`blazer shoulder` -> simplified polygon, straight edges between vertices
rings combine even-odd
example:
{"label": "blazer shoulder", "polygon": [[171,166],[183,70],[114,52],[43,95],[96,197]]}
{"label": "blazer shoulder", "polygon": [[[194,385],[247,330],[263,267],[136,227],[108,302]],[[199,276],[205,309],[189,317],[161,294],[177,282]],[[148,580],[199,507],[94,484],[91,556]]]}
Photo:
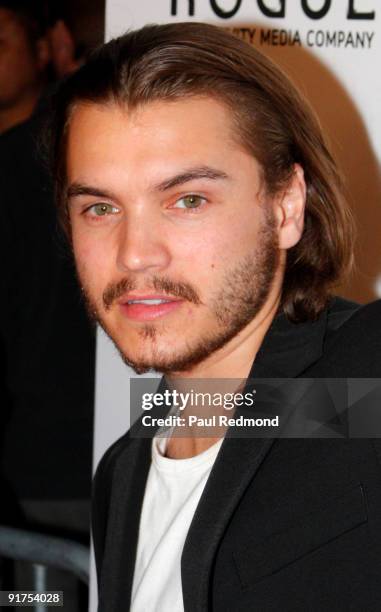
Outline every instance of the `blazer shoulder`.
{"label": "blazer shoulder", "polygon": [[130,437],[130,433],[128,430],[124,435],[117,439],[105,452],[101,458],[98,464],[95,472],[94,481],[100,480],[108,477],[114,466],[118,458],[128,444]]}
{"label": "blazer shoulder", "polygon": [[97,465],[93,481],[93,492],[92,497],[93,517],[96,513],[107,514],[107,508],[110,498],[114,470],[119,458],[130,441],[130,431],[128,431],[118,439],[107,449]]}
{"label": "blazer shoulder", "polygon": [[347,300],[336,295],[332,300],[329,306],[327,316],[327,322],[329,331],[334,331],[338,329],[348,320],[352,317],[354,313],[362,307],[359,303],[352,301]]}
{"label": "blazer shoulder", "polygon": [[95,557],[98,577],[99,578],[104,548],[108,520],[109,508],[114,469],[119,457],[130,441],[130,436],[128,431],[107,449],[100,461],[97,467],[93,481],[92,500],[92,514],[91,518]]}
{"label": "blazer shoulder", "polygon": [[345,320],[334,328],[328,337],[324,353],[332,365],[336,376],[361,377],[381,377],[381,299],[365,305],[356,305]]}
{"label": "blazer shoulder", "polygon": [[351,333],[355,334],[363,331],[370,332],[378,336],[381,332],[381,299],[375,301],[367,304],[360,304],[336,298],[334,305],[328,312],[328,324],[332,329],[337,330],[339,335]]}

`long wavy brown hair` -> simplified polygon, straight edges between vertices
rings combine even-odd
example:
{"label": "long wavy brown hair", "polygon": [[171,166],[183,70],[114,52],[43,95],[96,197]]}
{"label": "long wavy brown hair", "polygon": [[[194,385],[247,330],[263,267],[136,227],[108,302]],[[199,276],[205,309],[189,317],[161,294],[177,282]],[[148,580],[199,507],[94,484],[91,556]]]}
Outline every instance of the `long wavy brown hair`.
{"label": "long wavy brown hair", "polygon": [[351,265],[353,248],[353,222],[344,194],[340,173],[330,152],[317,119],[310,106],[280,69],[255,49],[222,29],[202,23],[189,22],[163,25],[150,25],[117,38],[99,48],[83,66],[63,83],[55,98],[55,110],[51,128],[51,153],[59,214],[66,232],[70,235],[70,226],[67,212],[65,159],[66,137],[72,111],[78,102],[102,104],[116,103],[130,109],[155,100],[172,100],[197,95],[213,96],[230,109],[240,143],[252,153],[261,166],[266,193],[273,195],[286,188],[296,162],[303,167],[307,188],[305,226],[302,237],[296,246],[288,250],[281,303],[281,307],[289,319],[296,322],[316,318],[327,304],[331,291]]}

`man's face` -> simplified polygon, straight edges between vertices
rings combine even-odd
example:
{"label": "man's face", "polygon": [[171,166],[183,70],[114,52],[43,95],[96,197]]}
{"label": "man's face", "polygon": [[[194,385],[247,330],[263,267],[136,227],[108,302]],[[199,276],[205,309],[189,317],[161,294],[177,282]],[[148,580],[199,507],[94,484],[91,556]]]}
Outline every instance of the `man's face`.
{"label": "man's face", "polygon": [[34,49],[28,38],[26,30],[21,22],[13,12],[0,7],[0,108],[8,108],[16,104],[30,89],[34,89],[39,82],[42,68],[37,49]]}
{"label": "man's face", "polygon": [[79,275],[91,311],[114,341],[127,362],[139,372],[151,368],[164,372],[188,371],[217,350],[226,350],[241,331],[255,326],[255,318],[271,297],[274,276],[279,267],[276,226],[270,202],[263,202],[259,164],[233,139],[233,128],[229,112],[222,104],[207,98],[190,98],[180,101],[150,103],[132,111],[113,105],[80,105],[74,110],[69,129],[67,156],[68,193],[73,245]]}

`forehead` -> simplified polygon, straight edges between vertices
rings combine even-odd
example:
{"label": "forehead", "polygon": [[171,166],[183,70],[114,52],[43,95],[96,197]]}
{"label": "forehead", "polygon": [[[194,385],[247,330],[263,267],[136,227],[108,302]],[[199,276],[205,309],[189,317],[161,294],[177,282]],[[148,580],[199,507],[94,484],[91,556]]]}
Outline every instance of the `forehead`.
{"label": "forehead", "polygon": [[67,172],[69,176],[91,167],[122,166],[134,168],[145,173],[161,166],[178,163],[185,159],[190,163],[211,160],[222,163],[227,153],[231,154],[242,149],[234,138],[234,128],[231,113],[223,104],[211,98],[194,98],[175,101],[163,101],[151,102],[132,110],[116,104],[79,104],[73,109],[68,128],[67,153]]}
{"label": "forehead", "polygon": [[93,103],[80,103],[75,106],[71,114],[69,125],[69,139],[79,133],[83,136],[87,136],[91,132],[96,132],[100,137],[108,135],[110,137],[122,133],[124,138],[132,139],[138,135],[140,139],[146,134],[152,139],[158,137],[163,138],[166,133],[168,137],[177,133],[190,136],[195,135],[203,140],[202,135],[209,138],[221,131],[225,137],[232,135],[232,119],[231,114],[224,104],[211,98],[201,97],[191,97],[182,100],[160,101],[155,101],[141,105],[133,109],[114,103],[97,104]]}
{"label": "forehead", "polygon": [[17,32],[22,32],[26,30],[22,25],[21,20],[16,13],[12,11],[5,8],[0,8],[0,32],[2,33],[13,32],[11,33]]}

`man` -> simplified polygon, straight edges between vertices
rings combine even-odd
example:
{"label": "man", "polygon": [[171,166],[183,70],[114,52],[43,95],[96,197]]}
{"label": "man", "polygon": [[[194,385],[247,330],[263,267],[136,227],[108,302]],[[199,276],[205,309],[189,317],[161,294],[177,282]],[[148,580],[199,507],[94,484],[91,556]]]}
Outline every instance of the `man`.
{"label": "man", "polygon": [[[89,312],[110,335],[127,363],[140,373],[152,368],[164,373],[170,385],[177,379],[251,379],[278,377],[377,377],[380,373],[380,302],[363,307],[331,297],[331,288],[350,265],[352,240],[350,217],[342,193],[339,175],[312,112],[284,75],[255,50],[211,25],[187,23],[146,27],[109,42],[64,86],[58,97],[52,137],[59,211],[71,241]],[[105,453],[95,480],[93,525],[101,610],[186,610],[190,612],[213,610],[376,610],[381,596],[378,574],[381,570],[381,477],[377,441],[253,438],[215,435],[143,439],[140,422]]]}
{"label": "man", "polygon": [[38,11],[38,3],[31,4],[21,0],[1,0],[0,5],[0,38],[1,42],[0,53],[0,134],[29,118],[33,112],[37,104],[47,80],[47,70],[50,59],[50,50],[43,19],[42,5]]}
{"label": "man", "polygon": [[[81,61],[80,54],[84,54],[92,47],[96,46],[102,38],[99,26],[103,9],[98,0],[96,8],[92,6],[91,19],[92,25],[91,32],[83,33],[83,21],[89,19],[88,10],[78,10],[78,4],[61,6],[56,2],[52,3],[42,0],[0,0],[0,134],[29,119],[41,103],[41,98],[46,97],[47,86],[56,78],[60,79],[76,69]],[[79,42],[75,40],[74,34],[69,27],[78,25],[74,22],[82,22],[82,30]]]}
{"label": "man", "polygon": [[[0,478],[2,497],[0,520],[2,525],[47,532],[90,543],[90,500],[91,496],[95,347],[94,331],[89,323],[73,270],[73,262],[58,234],[52,186],[46,162],[42,155],[41,137],[49,114],[48,92],[41,89],[46,82],[47,38],[43,7],[46,2],[6,1],[0,0],[0,167],[1,201],[0,250],[4,266],[0,284],[1,304],[0,340],[1,372]],[[32,567],[16,561],[11,563],[7,560],[1,568],[2,586],[7,589],[25,589],[32,584]],[[64,588],[67,607],[71,599],[82,599],[77,608],[82,608],[87,594],[75,578],[50,568],[47,575],[47,588]],[[60,52],[58,43],[55,53],[49,55],[56,69],[69,68],[69,54]],[[58,22],[58,31],[53,27],[49,32],[57,44],[65,30],[62,22]]]}

